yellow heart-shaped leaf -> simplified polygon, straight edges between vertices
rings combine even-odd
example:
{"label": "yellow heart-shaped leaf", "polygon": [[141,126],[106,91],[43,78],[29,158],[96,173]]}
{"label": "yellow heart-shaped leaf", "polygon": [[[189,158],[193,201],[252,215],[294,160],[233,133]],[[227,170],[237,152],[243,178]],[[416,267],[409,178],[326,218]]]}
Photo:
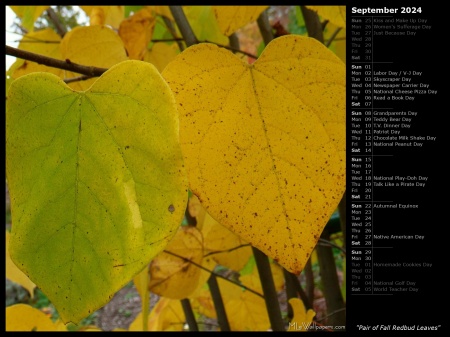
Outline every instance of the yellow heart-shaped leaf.
{"label": "yellow heart-shaped leaf", "polygon": [[294,35],[287,35],[274,40],[268,45],[259,59],[250,66],[229,51],[211,44],[199,44],[186,49],[167,65],[162,74],[175,94],[180,114],[180,140],[188,172],[190,187],[212,217],[294,273],[299,273],[308,259],[324,227],[337,206],[345,190],[345,65],[336,55],[315,39]]}

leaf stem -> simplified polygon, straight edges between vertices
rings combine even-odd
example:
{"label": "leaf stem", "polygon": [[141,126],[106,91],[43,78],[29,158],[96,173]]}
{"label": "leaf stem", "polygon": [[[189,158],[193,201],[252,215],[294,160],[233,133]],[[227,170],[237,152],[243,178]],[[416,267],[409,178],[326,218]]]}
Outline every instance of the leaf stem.
{"label": "leaf stem", "polygon": [[208,253],[203,256],[206,257],[212,255],[226,252],[230,252],[241,248],[250,246],[250,244],[241,244],[241,245],[224,250],[214,251]]}
{"label": "leaf stem", "polygon": [[329,47],[331,44],[335,39],[339,32],[341,31],[342,27],[338,27],[334,32],[333,34],[325,44],[325,46]]}

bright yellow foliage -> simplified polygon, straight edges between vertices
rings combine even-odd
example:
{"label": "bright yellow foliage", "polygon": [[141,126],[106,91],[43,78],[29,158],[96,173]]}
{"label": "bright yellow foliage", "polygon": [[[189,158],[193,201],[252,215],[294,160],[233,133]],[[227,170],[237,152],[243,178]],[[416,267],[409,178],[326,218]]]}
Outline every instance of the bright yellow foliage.
{"label": "bright yellow foliage", "polygon": [[336,26],[345,28],[346,26],[346,6],[305,6],[309,9],[316,11],[318,15],[322,17],[323,20],[328,20]]}
{"label": "bright yellow foliage", "polygon": [[[250,274],[241,276],[240,279],[243,284],[261,293],[262,293],[262,287],[259,275],[258,268],[255,266]],[[273,262],[270,265],[276,291],[280,291],[283,290],[285,282],[283,271],[281,267]]]}
{"label": "bright yellow foliage", "polygon": [[24,304],[16,304],[6,308],[6,331],[66,331],[66,327],[60,322],[55,323],[44,313],[38,309],[32,307],[32,306]]}
{"label": "bright yellow foliage", "polygon": [[229,36],[237,30],[242,27],[251,22],[256,20],[263,11],[270,6],[213,6],[213,10],[219,26],[220,30],[224,35]]}
{"label": "bright yellow foliage", "polygon": [[[149,290],[158,295],[173,299],[183,299],[188,297],[197,289],[200,273],[200,269],[189,261],[200,264],[203,258],[203,238],[201,233],[197,228],[188,226],[180,226],[175,236],[169,243],[163,252],[153,259],[150,265],[150,275]],[[186,261],[176,256],[166,253],[168,251],[189,260]]]}
{"label": "bright yellow foliage", "polygon": [[300,299],[296,298],[290,298],[289,302],[293,309],[294,315],[289,325],[288,331],[304,331],[302,332],[308,331],[308,328],[313,320],[313,319],[316,314],[312,309],[308,309],[307,312],[303,303]]}
{"label": "bright yellow foliage", "polygon": [[123,41],[127,50],[129,59],[143,60],[147,50],[147,47],[152,37],[155,24],[155,17],[151,10],[147,8],[143,8],[130,17],[122,21],[119,28],[119,35]]}
{"label": "bright yellow foliage", "polygon": [[[76,27],[65,35],[61,43],[61,52],[63,59],[67,59],[74,63],[103,68],[110,68],[112,66],[128,59],[124,45],[119,36],[111,29],[106,26],[96,25],[97,26],[80,27]],[[79,81],[68,84],[72,89],[81,91],[89,88],[96,80],[95,78],[84,81]],[[78,74],[67,71],[65,77],[68,78],[79,76]]]}
{"label": "bright yellow foliage", "polygon": [[339,202],[345,189],[345,88],[345,65],[338,57],[315,39],[294,35],[288,35],[273,40],[254,64],[248,65],[229,51],[212,44],[199,44],[186,49],[167,66],[162,74],[175,94],[180,115],[180,139],[189,177],[190,189],[197,195],[209,214],[220,223],[277,261],[289,271],[298,274],[303,268],[318,240],[323,229]]}
{"label": "bright yellow foliage", "polygon": [[[149,331],[182,331],[185,323],[185,316],[180,301],[161,297],[148,316],[148,327]],[[135,320],[130,324],[129,331],[142,331],[142,313],[139,313]]]}
{"label": "bright yellow foliage", "polygon": [[116,29],[117,29],[124,18],[124,6],[79,6],[90,18],[90,26],[99,25],[108,25]]}
{"label": "bright yellow foliage", "polygon": [[[240,271],[246,264],[253,253],[251,248],[248,243],[213,219],[207,212],[206,214],[202,230],[204,237],[205,252],[206,251],[210,253],[218,252],[210,256],[219,264],[235,271]],[[244,246],[237,249],[230,250],[240,246]]]}
{"label": "bright yellow foliage", "polygon": [[179,53],[179,49],[177,44],[155,43],[150,50],[147,50],[144,56],[144,61],[151,63],[161,72],[164,70],[165,66],[173,60]]}

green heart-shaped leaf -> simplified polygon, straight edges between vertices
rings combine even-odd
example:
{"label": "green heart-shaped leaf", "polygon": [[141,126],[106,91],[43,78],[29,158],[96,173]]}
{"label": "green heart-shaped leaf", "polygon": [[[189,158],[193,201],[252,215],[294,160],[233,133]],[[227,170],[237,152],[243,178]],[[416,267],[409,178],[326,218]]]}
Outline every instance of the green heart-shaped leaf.
{"label": "green heart-shaped leaf", "polygon": [[187,200],[187,182],[178,137],[178,117],[174,98],[171,91],[154,66],[141,61],[124,61],[109,69],[85,92],[75,92],[54,74],[36,73],[23,76],[12,83],[7,99],[6,134],[6,170],[11,200],[12,226],[10,253],[13,261],[52,301],[64,322],[77,322],[105,304],[122,287],[160,252],[174,235],[183,218]]}

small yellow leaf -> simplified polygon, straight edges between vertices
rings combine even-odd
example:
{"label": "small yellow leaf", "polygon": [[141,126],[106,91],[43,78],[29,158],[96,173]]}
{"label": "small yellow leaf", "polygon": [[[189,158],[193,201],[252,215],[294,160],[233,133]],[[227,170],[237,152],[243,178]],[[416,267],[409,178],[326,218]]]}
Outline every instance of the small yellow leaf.
{"label": "small yellow leaf", "polygon": [[124,6],[80,6],[90,18],[90,26],[97,25],[108,25],[116,29],[117,29],[124,18]]}
{"label": "small yellow leaf", "polygon": [[130,17],[122,21],[119,28],[119,35],[123,41],[127,50],[130,59],[143,60],[147,50],[147,47],[152,37],[155,24],[155,17],[151,10],[147,8],[143,8]]}
{"label": "small yellow leaf", "polygon": [[300,299],[296,298],[292,298],[288,300],[293,309],[294,315],[289,325],[288,331],[307,331],[313,319],[316,314],[311,308],[307,312],[303,303]]}
{"label": "small yellow leaf", "polygon": [[191,301],[191,304],[193,311],[211,318],[217,318],[217,315],[215,309],[214,303],[212,299],[210,290],[204,287],[198,291],[190,297]]}
{"label": "small yellow leaf", "polygon": [[[230,325],[231,330],[244,331],[264,331],[270,328],[270,323],[265,303],[264,298],[257,295],[249,291],[238,285],[219,278],[218,279],[219,288],[224,302],[225,308]],[[260,292],[257,288],[257,283],[254,276],[244,278],[244,279],[249,287],[253,290]]]}
{"label": "small yellow leaf", "polygon": [[[105,26],[97,25],[85,27],[80,26],[76,27],[66,34],[61,43],[61,52],[63,59],[67,59],[74,63],[103,68],[110,68],[112,66],[128,59],[124,45],[119,36],[111,29]],[[86,90],[95,82],[96,78],[83,81],[78,81],[69,84],[69,87],[75,90],[82,91]],[[79,74],[70,72],[66,72],[66,78],[79,76]]]}
{"label": "small yellow leaf", "polygon": [[174,21],[174,19],[170,10],[169,6],[145,6],[148,8],[156,13],[156,14],[167,17],[168,18],[172,21]]}
{"label": "small yellow leaf", "polygon": [[[161,297],[153,308],[148,317],[148,327],[149,331],[182,331],[185,323],[185,316],[180,301]],[[129,326],[129,331],[142,331],[142,311]]]}
{"label": "small yellow leaf", "polygon": [[20,19],[21,17],[22,25],[26,30],[30,32],[34,30],[34,23],[42,14],[45,10],[46,10],[51,6],[9,6]]}
{"label": "small yellow leaf", "polygon": [[210,271],[214,271],[215,268],[217,264],[215,260],[210,256],[208,256],[203,258],[201,262],[201,266],[206,269],[199,268],[200,270],[200,275],[198,281],[198,285],[196,289],[191,295],[191,297],[194,297],[198,295],[198,292],[202,292],[201,291],[205,285],[211,275]]}
{"label": "small yellow leaf", "polygon": [[[150,265],[150,275],[149,290],[158,295],[173,299],[183,299],[188,297],[197,289],[200,273],[200,269],[189,261],[201,264],[203,256],[203,240],[201,232],[196,227],[186,226],[180,226],[178,231],[162,253],[153,259]],[[173,253],[181,257],[175,256],[166,252]]]}
{"label": "small yellow leaf", "polygon": [[191,46],[178,55],[164,70],[162,74],[175,94],[180,116],[180,140],[188,172],[190,187],[210,215],[221,224],[278,262],[291,272],[299,274],[317,242],[324,227],[340,201],[345,189],[346,103],[346,87],[345,64],[333,53],[315,39],[297,35],[285,35],[269,43],[258,60],[251,65],[245,63],[228,50],[206,43]]}
{"label": "small yellow leaf", "polygon": [[29,293],[32,299],[34,296],[34,289],[36,286],[13,262],[10,257],[9,250],[9,241],[10,235],[9,231],[6,231],[6,238],[5,236],[6,242],[6,278],[14,282],[19,284],[25,288]]}
{"label": "small yellow leaf", "polygon": [[[258,270],[259,269],[255,266],[250,274],[246,275],[240,277],[241,282],[245,285],[261,293],[262,293],[262,287]],[[270,266],[276,291],[283,290],[285,281],[282,267],[275,263],[271,261]]]}
{"label": "small yellow leaf", "polygon": [[34,308],[29,305],[23,304],[16,304],[6,308],[6,331],[66,331],[66,328],[59,323],[52,322],[51,318],[46,316],[47,315],[38,309]]}
{"label": "small yellow leaf", "polygon": [[200,230],[202,230],[206,214],[206,212],[196,195],[192,194],[189,199],[188,205],[188,209],[190,216],[196,218],[197,224],[196,222],[196,227]]}
{"label": "small yellow leaf", "polygon": [[328,20],[336,26],[345,28],[346,26],[346,6],[306,6],[307,8],[317,12],[317,14],[323,18],[324,20]]}
{"label": "small yellow leaf", "polygon": [[[61,60],[62,58],[60,47],[61,37],[53,30],[48,28],[34,32],[31,32],[23,36],[23,37],[19,43],[18,48],[19,49],[46,56]],[[32,72],[49,72],[63,78],[64,74],[64,70],[59,69],[47,66],[30,61],[21,59],[17,59],[11,68],[16,68],[12,74],[12,78],[15,79]]]}
{"label": "small yellow leaf", "polygon": [[177,44],[155,43],[150,50],[147,51],[144,56],[144,61],[151,63],[156,66],[156,67],[161,73],[167,64],[175,58],[175,56],[179,54],[179,49]]}
{"label": "small yellow leaf", "polygon": [[221,278],[217,278],[218,283],[222,298],[224,302],[225,303],[231,300],[235,299],[239,299],[244,291],[246,291],[240,285],[230,282]]}
{"label": "small yellow leaf", "polygon": [[215,253],[210,256],[219,264],[235,271],[240,271],[246,264],[253,253],[251,248],[248,243],[213,219],[208,213],[206,213],[202,231],[204,234],[204,242],[205,250],[210,253]]}
{"label": "small yellow leaf", "polygon": [[229,36],[237,30],[242,27],[251,22],[256,20],[263,11],[270,6],[213,6],[213,10],[222,34]]}

